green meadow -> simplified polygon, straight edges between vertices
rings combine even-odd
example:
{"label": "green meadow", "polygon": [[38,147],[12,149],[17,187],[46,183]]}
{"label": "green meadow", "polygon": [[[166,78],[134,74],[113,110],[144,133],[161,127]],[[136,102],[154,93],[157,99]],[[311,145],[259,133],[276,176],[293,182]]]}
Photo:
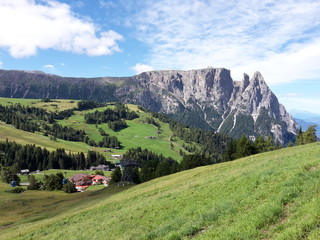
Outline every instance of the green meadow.
{"label": "green meadow", "polygon": [[[99,133],[99,128],[102,128],[105,132],[111,136],[116,136],[122,144],[123,149],[110,149],[112,152],[105,152],[106,148],[92,147],[82,142],[65,141],[60,139],[54,141],[40,133],[32,133],[16,129],[0,121],[0,140],[4,141],[7,139],[22,144],[32,144],[52,150],[59,148],[63,148],[67,151],[74,152],[86,152],[89,150],[94,150],[101,153],[110,161],[117,161],[110,155],[123,155],[128,149],[137,147],[146,148],[152,151],[167,157],[171,157],[179,161],[181,160],[180,150],[185,151],[182,147],[182,144],[189,145],[177,137],[172,137],[173,133],[169,128],[169,125],[156,120],[161,125],[161,133],[157,133],[158,129],[153,125],[144,123],[144,119],[153,117],[149,113],[139,110],[137,106],[129,104],[127,105],[129,109],[135,111],[139,114],[139,118],[132,120],[126,120],[128,127],[117,132],[110,129],[107,124],[86,124],[84,118],[85,113],[97,111],[102,111],[107,108],[113,108],[112,103],[104,107],[83,111],[74,111],[74,115],[66,119],[57,122],[64,126],[69,126],[76,129],[84,129],[87,135],[96,142],[100,141],[102,137]],[[78,100],[52,100],[52,102],[44,102],[38,99],[22,99],[0,98],[0,104],[5,105],[20,103],[20,104],[43,108],[49,111],[60,111],[76,107]],[[147,138],[149,137],[155,137],[155,139]]]}
{"label": "green meadow", "polygon": [[34,144],[43,148],[47,148],[49,150],[54,150],[58,148],[64,148],[68,152],[86,152],[93,148],[82,142],[64,141],[66,140],[58,139],[55,141],[50,140],[49,137],[44,136],[39,133],[33,133],[17,129],[10,125],[5,124],[2,122],[0,122],[0,140],[4,142],[7,138],[9,142],[10,141],[14,141],[21,144]]}
{"label": "green meadow", "polygon": [[[86,197],[82,200],[74,201],[57,212],[44,218],[45,213],[39,213],[37,220],[26,217],[24,221],[20,220],[0,230],[0,239],[107,239],[173,239],[304,239],[320,239],[320,144],[316,143],[297,147],[288,148],[252,156],[230,162],[202,167],[159,178],[142,184],[124,188],[116,185],[97,191],[84,193],[88,194],[95,193],[94,197]],[[19,195],[22,202],[18,203],[10,202],[6,205],[9,209],[15,204],[15,211],[19,212],[23,206],[25,197],[32,191],[28,191]],[[62,195],[69,199],[75,198],[80,195]],[[3,196],[9,194],[0,192]]]}
{"label": "green meadow", "polygon": [[[96,141],[100,141],[102,138],[97,129],[102,128],[105,132],[111,136],[116,136],[120,141],[124,147],[123,149],[118,149],[112,150],[112,153],[106,154],[112,160],[111,155],[118,154],[122,155],[124,153],[129,149],[139,147],[145,148],[163,155],[167,157],[171,157],[177,160],[181,159],[179,152],[182,147],[183,140],[176,138],[172,142],[173,147],[172,148],[170,138],[173,134],[168,125],[159,121],[157,121],[160,125],[162,130],[160,134],[157,133],[157,127],[150,124],[142,123],[147,117],[152,118],[151,114],[138,110],[136,105],[127,104],[128,108],[138,112],[139,118],[132,120],[126,120],[128,127],[117,132],[109,129],[107,124],[101,124],[97,125],[93,124],[86,124],[84,118],[84,114],[89,112],[100,111],[113,106],[109,106],[86,111],[76,111],[74,115],[66,119],[59,121],[59,123],[65,126],[70,126],[76,129],[84,129],[90,138]],[[150,139],[147,137],[156,137],[156,139]]]}
{"label": "green meadow", "polygon": [[14,227],[22,226],[26,224],[36,223],[43,219],[47,219],[64,213],[72,208],[77,209],[86,208],[88,204],[99,201],[112,195],[117,192],[121,191],[128,187],[108,187],[108,191],[101,192],[100,188],[104,190],[105,186],[94,186],[87,188],[93,188],[89,191],[83,192],[79,192],[72,194],[67,194],[61,191],[26,191],[20,194],[9,193],[5,191],[12,189],[9,185],[0,182],[0,238],[2,238],[3,231],[8,230]]}
{"label": "green meadow", "polygon": [[73,108],[77,106],[77,102],[79,102],[79,100],[74,100],[56,99],[52,100],[49,102],[45,102],[40,99],[31,99],[11,98],[4,98],[0,97],[0,104],[6,106],[8,106],[14,104],[20,104],[26,106],[30,106],[39,108],[43,108],[49,111],[62,111],[64,110]]}

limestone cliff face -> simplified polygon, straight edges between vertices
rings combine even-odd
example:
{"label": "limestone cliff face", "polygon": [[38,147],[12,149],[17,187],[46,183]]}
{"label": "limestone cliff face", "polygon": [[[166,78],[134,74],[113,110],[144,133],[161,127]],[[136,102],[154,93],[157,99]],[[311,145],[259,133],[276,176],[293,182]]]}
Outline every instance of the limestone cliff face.
{"label": "limestone cliff face", "polygon": [[242,81],[233,81],[229,70],[222,68],[208,68],[196,70],[184,71],[171,70],[146,72],[132,77],[120,78],[66,78],[37,72],[11,71],[0,70],[0,97],[37,98],[54,98],[87,99],[102,101],[113,101],[117,100],[128,103],[138,104],[155,111],[169,114],[174,118],[184,123],[229,134],[234,137],[241,137],[244,133],[252,138],[258,135],[267,136],[271,135],[281,144],[286,143],[296,132],[297,125],[291,116],[280,103],[265,82],[261,74],[257,71],[251,78],[245,73]]}
{"label": "limestone cliff face", "polygon": [[152,110],[172,114],[180,113],[187,117],[184,113],[197,112],[197,116],[201,121],[203,120],[216,131],[226,133],[238,138],[244,134],[250,136],[262,135],[266,136],[271,135],[281,144],[286,142],[290,134],[294,135],[296,132],[297,125],[291,116],[279,102],[277,98],[268,87],[261,74],[257,71],[251,78],[245,73],[242,81],[233,81],[230,75],[230,71],[223,68],[208,68],[206,69],[183,71],[153,71],[145,73],[132,77],[132,83],[137,83],[130,87],[122,88],[118,88],[116,92],[117,98],[127,102],[133,102],[152,109]]}

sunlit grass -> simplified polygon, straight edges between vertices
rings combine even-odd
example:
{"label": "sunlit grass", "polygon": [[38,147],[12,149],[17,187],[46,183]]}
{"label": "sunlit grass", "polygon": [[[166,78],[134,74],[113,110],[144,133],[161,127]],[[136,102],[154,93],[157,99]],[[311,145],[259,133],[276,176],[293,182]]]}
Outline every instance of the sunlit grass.
{"label": "sunlit grass", "polygon": [[[48,219],[2,230],[0,238],[5,239],[103,239],[107,236],[111,239],[266,239],[318,239],[320,232],[319,226],[320,222],[320,143],[279,150],[249,157],[231,162],[202,167],[153,180],[130,188],[99,201],[93,201],[84,208],[76,208]],[[100,224],[90,224],[96,221]]]}
{"label": "sunlit grass", "polygon": [[[183,150],[182,145],[187,143],[176,137],[171,143],[170,138],[173,134],[168,125],[159,121],[158,122],[161,126],[161,134],[156,133],[158,129],[154,126],[143,122],[147,117],[151,118],[152,114],[139,110],[137,105],[128,104],[129,109],[138,112],[139,118],[132,120],[126,120],[128,127],[118,132],[111,131],[106,123],[97,125],[93,124],[85,124],[84,115],[89,112],[102,111],[107,108],[113,108],[113,103],[107,106],[84,111],[74,111],[74,115],[66,119],[58,121],[62,126],[69,126],[76,129],[83,129],[90,138],[97,142],[103,139],[98,130],[101,128],[111,136],[116,136],[122,144],[123,149],[112,149],[112,152],[104,152],[105,148],[92,147],[82,142],[65,141],[60,139],[53,141],[41,133],[32,133],[16,129],[10,125],[0,122],[0,141],[8,140],[23,144],[34,144],[52,151],[58,148],[63,148],[67,151],[76,152],[86,152],[89,150],[94,150],[103,154],[110,161],[117,162],[111,155],[123,155],[128,149],[137,147],[146,148],[152,151],[174,159],[180,161],[182,158],[179,152]],[[25,105],[43,108],[50,111],[60,111],[76,107],[78,100],[52,100],[52,102],[44,102],[38,99],[28,99],[0,98],[0,104],[7,105],[18,103]],[[147,137],[156,137],[156,139],[150,139]]]}
{"label": "sunlit grass", "polygon": [[73,100],[57,99],[53,99],[49,102],[44,102],[40,99],[30,99],[10,98],[4,98],[0,97],[0,104],[6,106],[19,103],[20,104],[26,106],[36,107],[39,108],[43,108],[49,111],[61,111],[72,108],[77,107],[77,102],[79,102],[79,100]]}

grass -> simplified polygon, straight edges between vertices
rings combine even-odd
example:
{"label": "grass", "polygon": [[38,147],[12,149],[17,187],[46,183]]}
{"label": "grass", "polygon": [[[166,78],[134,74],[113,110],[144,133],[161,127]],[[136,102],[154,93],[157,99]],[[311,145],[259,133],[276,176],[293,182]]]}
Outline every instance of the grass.
{"label": "grass", "polygon": [[29,99],[9,98],[4,98],[0,97],[0,104],[6,106],[7,106],[18,103],[25,106],[29,106],[46,109],[46,110],[51,111],[61,111],[72,108],[77,107],[77,102],[79,102],[79,100],[74,100],[56,99],[52,100],[49,102],[44,102],[40,99]]}
{"label": "grass", "polygon": [[[320,233],[320,143],[279,150],[248,157],[231,162],[202,167],[159,178],[104,197],[100,195],[98,200],[88,200],[83,207],[74,207],[48,218],[32,223],[19,224],[0,230],[0,239],[103,239],[107,236],[111,239],[281,239],[319,239]],[[118,187],[114,186],[104,190],[96,191],[96,196]]]}
{"label": "grass", "polygon": [[[180,161],[182,158],[179,150],[186,151],[182,148],[182,144],[189,145],[177,137],[171,142],[170,138],[173,134],[168,125],[157,120],[161,127],[161,134],[157,133],[157,128],[150,124],[142,123],[147,118],[152,117],[150,113],[144,112],[138,109],[137,105],[128,104],[129,109],[138,112],[139,118],[132,120],[127,120],[128,128],[115,132],[108,128],[108,124],[101,124],[97,126],[93,124],[86,124],[84,118],[85,113],[97,111],[102,111],[107,108],[112,108],[113,104],[108,106],[85,111],[75,111],[73,115],[67,119],[61,120],[58,122],[65,126],[70,126],[76,129],[84,129],[87,135],[96,142],[100,141],[102,137],[99,133],[98,128],[102,128],[111,136],[116,136],[122,144],[123,149],[112,149],[112,152],[104,152],[105,148],[92,147],[84,143],[80,142],[65,141],[60,139],[53,141],[39,133],[32,133],[16,129],[10,125],[0,122],[0,140],[4,141],[7,139],[22,144],[34,144],[52,151],[58,148],[63,148],[68,152],[86,152],[89,150],[94,150],[101,153],[110,161],[117,162],[111,155],[123,155],[129,149],[139,147],[146,148],[152,151],[174,159]],[[18,103],[41,108],[51,111],[59,111],[75,107],[78,101],[76,100],[57,100],[50,102],[45,102],[35,99],[22,99],[0,98],[0,104],[7,105]],[[147,137],[156,137],[156,139],[150,139]]]}
{"label": "grass", "polygon": [[38,133],[33,133],[25,131],[20,130],[15,128],[10,125],[5,124],[2,122],[0,122],[0,140],[4,141],[7,139],[10,141],[14,141],[20,144],[34,144],[40,147],[45,148],[49,150],[55,150],[58,148],[64,148],[67,152],[71,151],[72,152],[86,152],[93,148],[86,144],[82,142],[65,141],[61,139],[57,139],[57,141],[53,141],[49,139],[49,137],[44,136]]}
{"label": "grass", "polygon": [[88,191],[94,191],[101,190],[106,188],[106,186],[102,185],[94,185],[89,187],[85,190]]}
{"label": "grass", "polygon": [[[97,125],[91,124],[86,124],[84,118],[84,113],[93,112],[97,110],[101,111],[112,106],[109,106],[86,111],[76,111],[74,115],[66,119],[59,121],[59,123],[65,126],[70,126],[76,129],[84,129],[88,136],[97,142],[101,140],[102,136],[98,133],[98,128],[102,128],[105,132],[111,136],[116,136],[125,148],[111,151],[113,153],[105,153],[109,160],[113,160],[111,155],[115,154],[119,154],[121,155],[131,148],[141,147],[146,148],[159,154],[162,154],[167,157],[171,157],[177,160],[182,160],[179,152],[182,147],[183,141],[177,138],[175,142],[171,143],[175,146],[171,147],[170,137],[174,133],[169,129],[169,125],[159,121],[157,122],[161,125],[162,133],[157,135],[157,128],[150,124],[146,124],[142,122],[148,117],[151,118],[151,114],[138,110],[136,105],[127,104],[130,110],[139,111],[139,118],[132,120],[126,120],[128,127],[120,131],[116,132],[108,128],[107,124],[101,124]],[[156,139],[150,139],[146,137],[156,137]]]}
{"label": "grass", "polygon": [[60,191],[26,191],[20,194],[8,193],[4,191],[12,189],[9,185],[0,182],[0,239],[3,231],[7,228],[18,226],[23,226],[28,223],[32,223],[37,222],[43,219],[47,219],[59,214],[62,214],[70,209],[80,209],[91,203],[104,199],[115,193],[127,188],[129,187],[108,187],[101,190],[97,189],[90,189],[94,191],[70,194],[67,194]]}

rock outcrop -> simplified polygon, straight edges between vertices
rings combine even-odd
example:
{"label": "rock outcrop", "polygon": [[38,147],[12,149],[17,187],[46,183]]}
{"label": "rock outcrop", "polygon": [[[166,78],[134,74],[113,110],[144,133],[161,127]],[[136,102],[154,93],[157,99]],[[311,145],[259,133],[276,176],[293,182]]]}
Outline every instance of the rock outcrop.
{"label": "rock outcrop", "polygon": [[297,125],[291,116],[279,102],[277,98],[268,87],[261,74],[257,71],[251,78],[245,73],[242,81],[233,81],[229,70],[222,68],[208,68],[197,70],[183,71],[171,70],[146,72],[132,77],[118,78],[66,78],[37,72],[11,71],[0,70],[0,96],[5,97],[32,98],[54,98],[87,99],[102,101],[119,101],[141,105],[154,111],[165,113],[182,122],[187,124],[228,134],[234,137],[240,137],[244,134],[253,138],[258,135],[271,136],[279,143],[285,144],[293,137],[296,132]]}

